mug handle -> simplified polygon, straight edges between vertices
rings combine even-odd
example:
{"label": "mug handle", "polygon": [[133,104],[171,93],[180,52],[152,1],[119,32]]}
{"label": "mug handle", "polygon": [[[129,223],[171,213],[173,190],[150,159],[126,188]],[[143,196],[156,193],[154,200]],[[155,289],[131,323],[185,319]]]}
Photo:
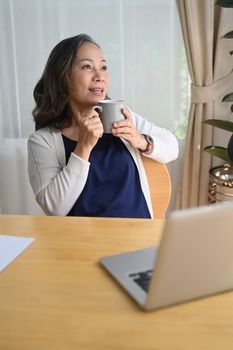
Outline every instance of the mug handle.
{"label": "mug handle", "polygon": [[101,106],[97,105],[92,108],[98,113],[102,113],[103,109]]}

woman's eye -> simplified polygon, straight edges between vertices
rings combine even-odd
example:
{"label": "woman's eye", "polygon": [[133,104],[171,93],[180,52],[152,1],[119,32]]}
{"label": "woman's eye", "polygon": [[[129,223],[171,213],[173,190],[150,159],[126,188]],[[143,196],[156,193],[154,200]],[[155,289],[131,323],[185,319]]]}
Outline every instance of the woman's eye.
{"label": "woman's eye", "polygon": [[91,69],[91,65],[87,64],[86,64],[82,66],[82,69],[85,69],[83,70],[87,69]]}
{"label": "woman's eye", "polygon": [[108,67],[107,69],[107,66],[103,66],[102,69],[102,70],[107,71]]}

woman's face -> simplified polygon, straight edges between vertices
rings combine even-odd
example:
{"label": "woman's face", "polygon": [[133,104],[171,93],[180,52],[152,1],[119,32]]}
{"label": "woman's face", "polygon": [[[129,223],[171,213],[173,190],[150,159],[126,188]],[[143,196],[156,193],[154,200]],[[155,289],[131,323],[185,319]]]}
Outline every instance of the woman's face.
{"label": "woman's face", "polygon": [[107,70],[107,65],[103,55],[103,51],[93,44],[88,42],[87,42],[82,45],[78,51],[76,61],[71,73],[71,78],[70,76],[71,83],[70,96],[70,100],[76,104],[77,108],[81,110],[84,109],[89,108],[105,98],[107,92],[107,88],[109,83],[109,78]]}

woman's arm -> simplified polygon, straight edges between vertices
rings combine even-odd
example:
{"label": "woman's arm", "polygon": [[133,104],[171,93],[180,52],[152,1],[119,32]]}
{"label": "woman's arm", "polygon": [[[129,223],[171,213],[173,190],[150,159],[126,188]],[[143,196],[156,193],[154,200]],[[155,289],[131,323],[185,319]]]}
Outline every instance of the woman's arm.
{"label": "woman's arm", "polygon": [[87,178],[90,164],[89,163],[73,153],[72,152],[68,162],[64,167],[59,161],[52,137],[43,138],[41,134],[35,131],[30,137],[28,141],[28,172],[31,185],[37,201],[43,210],[48,215],[66,215],[70,211],[78,197],[81,193],[85,185]]}
{"label": "woman's arm", "polygon": [[114,135],[122,138],[129,142],[134,148],[143,149],[145,149],[145,143],[143,148],[141,145],[143,144],[142,139],[142,134],[148,135],[152,138],[154,144],[150,153],[149,154],[143,153],[144,155],[149,157],[161,163],[167,163],[174,160],[178,158],[178,143],[176,138],[171,132],[166,129],[158,127],[146,119],[135,113],[129,110],[124,109],[125,120],[114,123],[115,128],[113,130]]}
{"label": "woman's arm", "polygon": [[149,155],[143,154],[161,163],[167,163],[176,159],[177,159],[179,153],[178,142],[175,136],[168,130],[164,128],[161,128],[148,121],[148,120],[132,112],[132,116],[135,121],[135,125],[138,131],[142,134],[148,135],[152,137],[154,143],[152,151]]}

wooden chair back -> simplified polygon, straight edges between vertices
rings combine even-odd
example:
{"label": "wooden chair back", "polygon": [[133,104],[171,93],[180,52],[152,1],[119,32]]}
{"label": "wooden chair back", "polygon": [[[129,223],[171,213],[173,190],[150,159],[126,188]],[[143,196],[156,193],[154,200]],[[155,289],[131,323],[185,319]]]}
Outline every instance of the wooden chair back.
{"label": "wooden chair back", "polygon": [[171,195],[171,182],[170,175],[167,168],[165,164],[162,164],[147,157],[142,156],[143,162],[147,177],[149,185],[152,204],[154,217],[156,219],[164,219],[170,201]]}

